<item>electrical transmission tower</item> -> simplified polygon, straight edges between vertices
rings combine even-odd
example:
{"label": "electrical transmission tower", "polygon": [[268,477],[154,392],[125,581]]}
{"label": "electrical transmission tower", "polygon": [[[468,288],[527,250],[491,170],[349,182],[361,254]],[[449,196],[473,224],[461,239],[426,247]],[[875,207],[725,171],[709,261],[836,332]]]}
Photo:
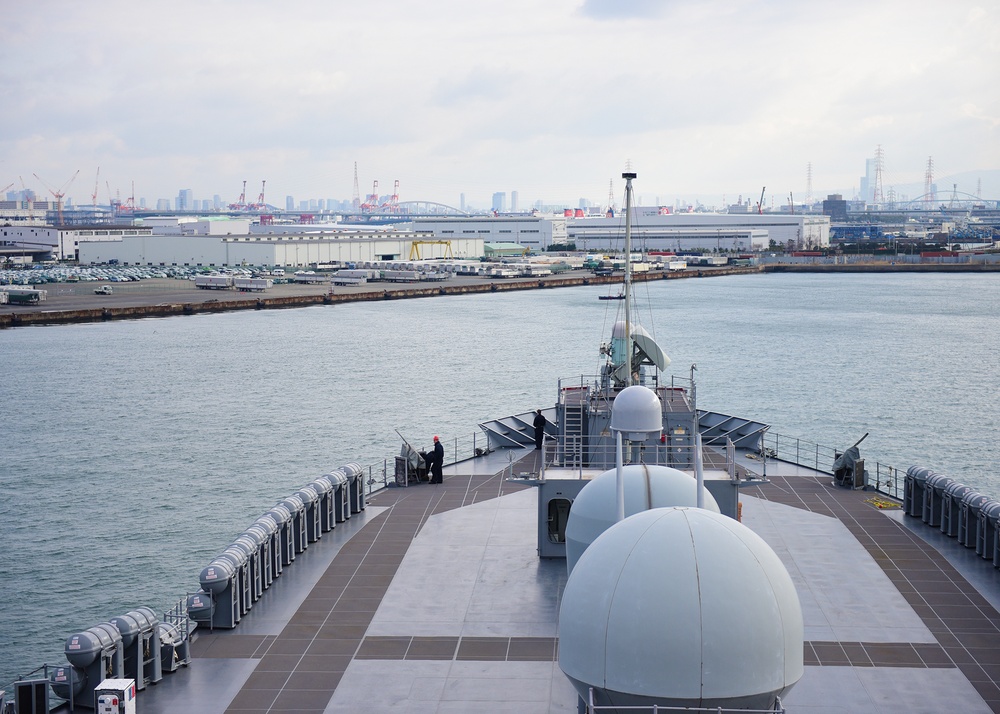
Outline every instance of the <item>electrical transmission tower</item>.
{"label": "electrical transmission tower", "polygon": [[884,200],[882,176],[884,165],[884,155],[880,145],[878,144],[875,155],[875,180],[873,198],[873,205],[880,208]]}
{"label": "electrical transmission tower", "polygon": [[354,211],[360,210],[361,203],[360,198],[360,194],[357,165],[357,161],[354,164],[354,169],[353,192],[352,207]]}
{"label": "electrical transmission tower", "polygon": [[925,174],[925,197],[924,199],[926,208],[929,210],[933,208],[934,203],[936,203],[936,196],[934,195],[933,168],[933,157],[928,157],[927,166]]}
{"label": "electrical transmission tower", "polygon": [[807,162],[807,180],[806,203],[807,206],[811,205],[812,201],[812,166],[811,162]]}

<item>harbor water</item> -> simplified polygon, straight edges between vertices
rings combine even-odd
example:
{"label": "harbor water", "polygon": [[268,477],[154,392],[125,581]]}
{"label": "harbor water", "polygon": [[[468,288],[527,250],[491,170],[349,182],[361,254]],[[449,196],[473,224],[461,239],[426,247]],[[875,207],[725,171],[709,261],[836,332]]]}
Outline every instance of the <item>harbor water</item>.
{"label": "harbor water", "polygon": [[[0,432],[0,688],[44,662],[62,665],[65,637],[142,605],[160,612],[197,587],[200,569],[270,505],[320,475],[348,461],[391,466],[402,436],[423,449],[437,433],[446,444],[469,443],[478,422],[554,404],[558,379],[598,372],[598,344],[608,339],[620,302],[596,299],[608,289],[593,286],[48,327],[15,328],[1,332],[3,426]],[[842,449],[868,433],[861,456],[901,468],[922,463],[1000,499],[1000,419],[993,394],[1000,379],[1000,282],[992,275],[890,274],[754,275],[637,284],[638,319],[674,361],[668,371],[686,377],[697,363],[698,407],[760,420],[779,433]]]}

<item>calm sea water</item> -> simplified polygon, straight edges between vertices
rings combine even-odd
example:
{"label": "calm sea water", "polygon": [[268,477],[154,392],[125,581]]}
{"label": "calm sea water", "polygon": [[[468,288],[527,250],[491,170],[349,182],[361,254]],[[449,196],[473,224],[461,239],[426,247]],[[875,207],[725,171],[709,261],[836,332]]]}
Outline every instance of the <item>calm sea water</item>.
{"label": "calm sea water", "polygon": [[[397,430],[418,446],[428,446],[433,434],[470,441],[477,422],[555,403],[557,378],[597,373],[599,343],[608,336],[618,302],[597,300],[599,287],[563,289],[51,327],[19,328],[0,332],[2,416],[0,465],[0,687],[43,662],[62,664],[65,637],[144,604],[161,612],[197,586],[200,569],[271,504],[330,469],[352,460],[369,465],[399,453]],[[685,376],[696,362],[700,407],[757,419],[773,425],[771,430],[842,449],[870,431],[861,455],[899,467],[924,463],[1000,498],[1000,424],[994,398],[1000,378],[1000,283],[994,275],[763,275],[658,282],[638,285],[639,318],[673,360],[670,371]]]}

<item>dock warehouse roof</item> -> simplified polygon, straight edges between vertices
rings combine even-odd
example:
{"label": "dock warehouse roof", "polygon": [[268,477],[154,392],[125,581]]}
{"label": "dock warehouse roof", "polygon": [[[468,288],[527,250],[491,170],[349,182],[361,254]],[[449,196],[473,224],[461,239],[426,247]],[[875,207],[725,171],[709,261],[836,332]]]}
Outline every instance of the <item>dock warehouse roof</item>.
{"label": "dock warehouse roof", "polygon": [[[210,266],[265,265],[303,267],[319,263],[357,262],[404,259],[409,256],[413,242],[434,238],[429,232],[403,231],[317,230],[315,226],[303,226],[300,232],[255,233],[239,235],[155,235],[124,237],[120,241],[87,243],[80,246],[80,260],[81,264],[104,263],[116,258],[123,265],[157,265]],[[450,246],[453,258],[478,258],[483,255],[483,239],[462,237],[451,240],[451,245],[429,244],[421,247],[425,258],[444,257]]]}
{"label": "dock warehouse roof", "polygon": [[[677,249],[679,240],[681,249],[732,249],[747,250],[752,247],[767,248],[770,240],[780,245],[787,245],[790,240],[795,247],[829,247],[830,220],[827,215],[730,214],[699,213],[662,215],[646,213],[640,210],[635,213],[632,227],[633,240],[649,249]],[[567,238],[581,250],[594,250],[619,245],[624,232],[624,217],[573,219],[567,223]]]}

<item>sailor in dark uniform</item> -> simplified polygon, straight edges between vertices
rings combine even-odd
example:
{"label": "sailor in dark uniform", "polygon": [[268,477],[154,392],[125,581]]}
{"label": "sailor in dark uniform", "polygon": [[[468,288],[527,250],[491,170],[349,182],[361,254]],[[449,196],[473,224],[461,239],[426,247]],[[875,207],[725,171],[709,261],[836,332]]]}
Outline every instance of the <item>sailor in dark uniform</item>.
{"label": "sailor in dark uniform", "polygon": [[437,484],[443,483],[443,479],[442,470],[444,454],[444,448],[440,441],[438,436],[433,436],[434,448],[431,457],[431,462],[430,466],[431,472],[431,476],[430,483]]}
{"label": "sailor in dark uniform", "polygon": [[541,409],[537,409],[533,422],[534,429],[535,445],[536,450],[541,449],[544,436],[544,429],[546,422],[546,420],[542,413]]}

